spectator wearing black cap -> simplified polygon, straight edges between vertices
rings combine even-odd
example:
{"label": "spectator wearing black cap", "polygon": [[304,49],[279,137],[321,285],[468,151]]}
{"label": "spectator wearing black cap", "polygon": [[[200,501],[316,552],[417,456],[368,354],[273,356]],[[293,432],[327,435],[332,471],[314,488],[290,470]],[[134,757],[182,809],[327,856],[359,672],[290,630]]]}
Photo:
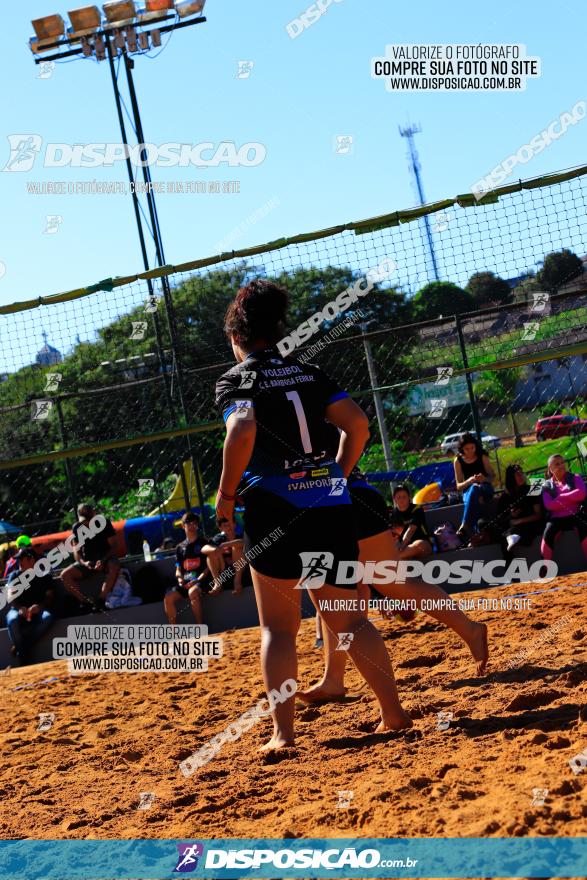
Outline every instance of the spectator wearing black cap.
{"label": "spectator wearing black cap", "polygon": [[186,598],[189,599],[196,624],[202,624],[201,589],[200,582],[207,573],[206,558],[202,552],[204,541],[199,538],[199,517],[194,512],[187,512],[183,516],[181,521],[186,537],[176,548],[176,573],[177,585],[169,589],[166,593],[164,601],[164,606],[168,621],[172,625],[176,623],[178,604]]}
{"label": "spectator wearing black cap", "polygon": [[[18,657],[23,664],[28,663],[33,646],[53,623],[53,616],[49,610],[53,603],[55,592],[55,585],[51,574],[35,575],[24,590],[16,589],[16,581],[24,571],[33,569],[39,558],[33,547],[23,547],[18,553],[19,569],[11,573],[7,583],[8,599],[10,606],[6,618],[9,636],[12,643],[12,653]],[[14,596],[11,601],[11,592]]]}

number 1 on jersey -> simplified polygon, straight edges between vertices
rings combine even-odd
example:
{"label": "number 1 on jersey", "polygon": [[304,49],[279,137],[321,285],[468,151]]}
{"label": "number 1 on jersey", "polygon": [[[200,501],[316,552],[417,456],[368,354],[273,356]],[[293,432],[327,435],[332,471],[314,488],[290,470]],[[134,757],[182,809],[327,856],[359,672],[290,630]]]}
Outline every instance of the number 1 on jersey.
{"label": "number 1 on jersey", "polygon": [[303,449],[307,453],[312,453],[312,448],[308,426],[301,399],[297,391],[286,392],[286,398],[293,403],[298,422]]}

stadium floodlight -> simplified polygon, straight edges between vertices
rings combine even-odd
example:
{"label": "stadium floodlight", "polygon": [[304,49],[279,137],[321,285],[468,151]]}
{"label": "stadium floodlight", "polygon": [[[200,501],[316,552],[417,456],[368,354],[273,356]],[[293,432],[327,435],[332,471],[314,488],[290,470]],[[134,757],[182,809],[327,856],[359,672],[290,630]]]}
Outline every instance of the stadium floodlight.
{"label": "stadium floodlight", "polygon": [[35,54],[46,51],[48,47],[52,47],[65,33],[65,22],[59,14],[55,14],[36,19],[31,22],[36,35],[29,40],[29,44],[31,51]]}
{"label": "stadium floodlight", "polygon": [[67,29],[69,38],[85,36],[93,33],[99,29],[101,25],[101,15],[97,6],[89,6],[69,11],[68,14],[72,27]]}
{"label": "stadium floodlight", "polygon": [[133,23],[136,16],[136,9],[134,0],[111,0],[108,2],[104,3],[102,7],[109,26],[119,27]]}
{"label": "stadium floodlight", "polygon": [[203,9],[205,4],[205,0],[175,0],[175,10],[181,19],[183,18],[200,13]]}
{"label": "stadium floodlight", "polygon": [[31,24],[39,41],[51,40],[55,41],[59,37],[64,35],[65,31],[65,23],[60,14],[54,14],[37,19],[32,20]]}
{"label": "stadium floodlight", "polygon": [[130,27],[126,29],[126,42],[129,52],[137,52],[137,35],[134,27]]}
{"label": "stadium floodlight", "polygon": [[155,19],[160,19],[168,10],[174,10],[173,0],[145,0],[145,4],[138,8],[137,19],[141,22],[146,22]]}
{"label": "stadium floodlight", "polygon": [[105,43],[101,35],[98,35],[95,40],[94,46],[95,56],[98,61],[104,60],[106,56],[106,48]]}

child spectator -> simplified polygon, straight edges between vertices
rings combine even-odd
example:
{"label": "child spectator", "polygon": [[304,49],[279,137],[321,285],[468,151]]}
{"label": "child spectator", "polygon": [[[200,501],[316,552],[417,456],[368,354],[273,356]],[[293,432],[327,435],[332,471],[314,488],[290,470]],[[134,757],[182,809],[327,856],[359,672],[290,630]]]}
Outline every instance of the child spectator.
{"label": "child spectator", "polygon": [[584,515],[580,513],[582,504],[587,496],[587,492],[584,482],[580,476],[567,470],[563,455],[554,455],[549,458],[545,482],[542,488],[542,500],[550,518],[545,527],[541,547],[542,555],[545,560],[552,560],[555,541],[563,531],[576,530],[584,554],[587,559],[587,523]]}
{"label": "child spectator", "polygon": [[176,548],[176,573],[177,585],[167,590],[164,600],[164,606],[169,624],[176,624],[177,606],[184,598],[189,598],[196,624],[202,624],[201,592],[200,581],[207,572],[206,565],[206,558],[201,550],[205,541],[199,538],[199,516],[192,512],[186,512],[183,516],[181,521],[186,537]]}
{"label": "child spectator", "polygon": [[404,485],[398,485],[393,492],[394,505],[391,515],[391,529],[396,534],[401,527],[401,531],[397,543],[397,548],[399,555],[398,559],[410,559],[426,557],[433,552],[430,536],[427,528],[423,509],[413,504],[408,488]]}

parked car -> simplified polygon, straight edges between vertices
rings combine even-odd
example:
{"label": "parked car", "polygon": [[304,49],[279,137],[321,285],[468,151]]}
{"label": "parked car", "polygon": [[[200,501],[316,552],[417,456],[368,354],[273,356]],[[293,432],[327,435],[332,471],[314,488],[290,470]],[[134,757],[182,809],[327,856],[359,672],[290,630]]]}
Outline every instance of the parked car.
{"label": "parked car", "polygon": [[581,419],[575,416],[569,415],[554,415],[548,417],[542,418],[537,421],[535,427],[536,437],[537,441],[541,441],[581,433],[587,433],[587,419]]}
{"label": "parked car", "polygon": [[[463,432],[448,435],[444,438],[441,444],[441,448],[443,452],[456,454],[460,438]],[[501,444],[500,438],[486,433],[482,431],[481,438],[482,446],[486,449],[497,449]],[[473,430],[472,434],[477,435]]]}

